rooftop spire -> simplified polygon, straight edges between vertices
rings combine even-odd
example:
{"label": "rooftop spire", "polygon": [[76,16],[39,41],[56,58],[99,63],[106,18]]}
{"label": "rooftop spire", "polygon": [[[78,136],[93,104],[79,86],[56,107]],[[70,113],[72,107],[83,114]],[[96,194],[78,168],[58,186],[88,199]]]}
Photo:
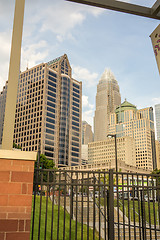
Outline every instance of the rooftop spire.
{"label": "rooftop spire", "polygon": [[105,69],[105,70],[102,75],[100,79],[100,81],[110,81],[114,79],[115,80],[116,80],[114,75],[111,71],[110,69],[106,68]]}

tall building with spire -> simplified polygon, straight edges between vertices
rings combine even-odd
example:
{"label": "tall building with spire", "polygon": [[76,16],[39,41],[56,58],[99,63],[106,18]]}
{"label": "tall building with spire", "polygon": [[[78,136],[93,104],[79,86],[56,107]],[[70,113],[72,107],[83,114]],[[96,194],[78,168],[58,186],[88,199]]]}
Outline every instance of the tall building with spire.
{"label": "tall building with spire", "polygon": [[117,106],[121,104],[121,97],[118,83],[113,74],[110,70],[106,69],[105,70],[101,77],[97,86],[96,103],[96,107],[94,119],[94,141],[102,141],[106,139],[107,139],[107,135],[109,132],[109,121],[110,113],[114,112]]}

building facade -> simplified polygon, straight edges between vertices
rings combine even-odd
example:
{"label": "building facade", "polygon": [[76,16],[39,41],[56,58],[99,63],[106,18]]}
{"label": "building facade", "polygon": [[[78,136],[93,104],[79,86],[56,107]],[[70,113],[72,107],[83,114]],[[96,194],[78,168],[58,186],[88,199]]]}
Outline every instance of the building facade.
{"label": "building facade", "polygon": [[157,140],[155,141],[156,145],[156,153],[157,165],[157,169],[160,169],[160,142]]}
{"label": "building facade", "polygon": [[155,111],[156,125],[157,139],[159,142],[160,140],[160,104],[156,104],[155,107]]}
{"label": "building facade", "polygon": [[[115,142],[114,138],[108,138],[107,140],[94,142],[88,144],[88,164],[96,164],[105,162],[107,163],[111,162],[111,163],[115,162]],[[128,136],[124,137],[117,138],[117,162],[121,161],[124,162],[129,165],[136,166],[136,162],[135,145],[135,140],[132,138]]]}
{"label": "building facade", "polygon": [[32,68],[20,73],[16,112],[15,117],[14,142],[18,145],[20,145],[23,151],[37,151],[39,142],[40,142],[41,152],[45,154],[47,158],[53,160],[55,163],[56,167],[65,166],[77,165],[81,163],[81,132],[82,92],[82,83],[72,78],[70,63],[66,54],[49,62],[40,64]]}
{"label": "building facade", "polygon": [[96,107],[94,119],[94,141],[99,141],[107,139],[107,135],[109,132],[109,119],[110,113],[113,113],[116,107],[121,104],[121,97],[120,93],[119,86],[112,72],[111,71],[106,69],[102,75],[97,86],[96,103]]}
{"label": "building facade", "polygon": [[153,112],[153,108],[151,107],[138,110],[137,109],[134,105],[130,103],[125,100],[120,106],[116,108],[115,113],[111,114],[110,117],[110,134],[116,134],[117,137],[129,136],[135,139],[136,149],[136,165],[143,168],[151,170],[151,171],[156,168],[156,161],[155,138],[154,125]]}
{"label": "building facade", "polygon": [[86,121],[82,121],[82,144],[87,145],[88,143],[93,142],[93,134],[91,125],[89,125]]}
{"label": "building facade", "polygon": [[2,144],[3,126],[4,122],[5,110],[6,99],[7,93],[7,89],[8,81],[7,81],[4,87],[3,88],[3,89],[0,93],[0,144]]}

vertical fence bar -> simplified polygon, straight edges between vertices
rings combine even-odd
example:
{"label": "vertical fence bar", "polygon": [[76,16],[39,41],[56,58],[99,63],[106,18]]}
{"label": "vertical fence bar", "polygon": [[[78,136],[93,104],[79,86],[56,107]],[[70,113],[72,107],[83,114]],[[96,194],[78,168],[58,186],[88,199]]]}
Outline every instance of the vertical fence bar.
{"label": "vertical fence bar", "polygon": [[106,173],[104,173],[104,189],[103,187],[104,191],[104,240],[108,239],[107,238],[107,237],[106,234],[107,236],[106,226],[107,222],[105,221],[107,220],[106,213],[106,199],[107,201],[106,196]]}
{"label": "vertical fence bar", "polygon": [[157,194],[156,198],[157,196],[158,206],[158,215],[159,219],[158,224],[160,229],[160,181],[159,177],[156,177],[156,182],[157,190]]}
{"label": "vertical fence bar", "polygon": [[136,234],[135,223],[136,225],[135,216],[135,195],[136,191],[135,186],[134,180],[135,182],[134,176],[132,173],[132,198],[133,208],[133,212],[134,226],[134,240],[136,240]]}
{"label": "vertical fence bar", "polygon": [[72,233],[71,235],[72,231],[71,230],[72,226],[73,212],[73,185],[72,180],[73,176],[73,172],[71,172],[70,187],[69,191],[70,199],[70,215],[69,230],[69,240],[73,240],[71,239]]}
{"label": "vertical fence bar", "polygon": [[150,207],[149,194],[149,180],[147,175],[147,191],[148,205],[148,209],[149,221],[150,235],[150,240],[152,240],[152,234],[151,227],[152,229],[151,222],[151,216]]}
{"label": "vertical fence bar", "polygon": [[[146,240],[146,218],[145,205],[144,194],[145,196],[144,191],[144,177],[142,174],[142,189],[143,195],[142,193],[143,201],[143,209],[144,223],[144,236]],[[143,226],[142,225],[142,227],[143,227]]]}
{"label": "vertical fence bar", "polygon": [[66,172],[64,172],[64,178],[65,182],[64,189],[64,213],[63,226],[63,240],[65,240],[65,227],[66,213],[66,182],[67,184]]}
{"label": "vertical fence bar", "polygon": [[141,218],[140,203],[141,199],[140,192],[139,180],[139,176],[137,173],[137,184],[138,198],[138,215],[139,227],[138,225],[139,229],[139,236],[140,240],[141,240]]}
{"label": "vertical fence bar", "polygon": [[58,196],[58,211],[57,226],[57,240],[59,240],[59,230],[60,216],[60,197],[61,191],[60,193],[61,187],[61,171],[59,171],[59,180],[58,187],[59,185]]}
{"label": "vertical fence bar", "polygon": [[89,173],[88,171],[87,178],[87,182],[88,186],[87,191],[87,240],[89,240],[89,193],[90,195],[89,188]]}
{"label": "vertical fence bar", "polygon": [[[38,234],[38,240],[40,239],[40,235],[41,225],[41,217],[42,203],[42,190],[40,196],[40,200],[39,215],[39,219]],[[43,180],[44,173],[42,169],[42,173],[39,169],[38,171],[40,171],[41,181],[41,190],[43,186],[43,184],[42,186]]]}
{"label": "vertical fence bar", "polygon": [[125,209],[124,196],[124,175],[122,172],[122,203],[123,207],[122,205],[123,211],[122,209],[123,215],[123,239],[125,240]]}
{"label": "vertical fence bar", "polygon": [[45,229],[44,236],[44,240],[46,240],[47,228],[47,222],[48,208],[48,202],[49,188],[49,184],[48,186],[49,182],[49,172],[46,172],[47,176],[47,187],[46,200],[46,207],[45,220]]}
{"label": "vertical fence bar", "polygon": [[96,180],[95,173],[93,173],[93,240],[95,240],[95,220],[96,216],[95,209],[95,188]]}
{"label": "vertical fence bar", "polygon": [[154,228],[155,236],[155,240],[157,240],[157,234],[156,223],[156,219],[155,206],[155,188],[154,183],[154,179],[152,176],[152,194],[153,204],[153,208],[154,222]]}
{"label": "vertical fence bar", "polygon": [[79,203],[79,198],[77,189],[78,179],[78,171],[76,174],[76,184],[75,182],[76,186],[75,190],[76,192],[76,202],[75,217],[75,240],[77,240],[77,218],[78,212],[77,214]]}
{"label": "vertical fence bar", "polygon": [[128,210],[128,226],[129,236],[129,240],[131,239],[131,235],[130,220],[130,191],[129,187],[130,189],[129,184],[129,177],[127,173],[127,196]]}
{"label": "vertical fence bar", "polygon": [[106,236],[108,236],[108,240],[110,240],[110,226],[109,213],[110,206],[109,205],[109,189],[107,189],[107,228],[108,232],[107,230],[108,235]]}
{"label": "vertical fence bar", "polygon": [[53,230],[54,216],[54,195],[55,191],[56,177],[56,171],[52,171],[54,172],[50,172],[53,174],[52,189],[53,193],[52,202],[52,209],[51,224],[51,240],[53,240]]}
{"label": "vertical fence bar", "polygon": [[120,173],[116,172],[116,178],[117,192],[117,221],[118,235],[118,239],[120,239],[120,233],[119,218],[119,174]]}
{"label": "vertical fence bar", "polygon": [[145,227],[144,224],[145,226],[144,219],[144,207],[143,196],[143,192],[144,191],[140,190],[141,198],[141,209],[142,223],[142,239],[145,240],[146,240],[145,237]]}
{"label": "vertical fence bar", "polygon": [[109,172],[109,222],[110,220],[109,225],[109,240],[114,240],[114,195],[113,180],[113,169],[110,169]]}
{"label": "vertical fence bar", "polygon": [[81,173],[82,177],[82,196],[81,201],[82,199],[81,204],[81,240],[83,240],[83,205],[84,197],[83,199],[84,191],[84,177],[83,172]]}
{"label": "vertical fence bar", "polygon": [[98,179],[99,187],[98,185],[99,195],[98,193],[99,200],[98,198],[99,204],[99,240],[101,237],[101,201],[100,194],[101,196],[100,186],[100,182],[101,184],[100,179],[100,173],[98,173]]}

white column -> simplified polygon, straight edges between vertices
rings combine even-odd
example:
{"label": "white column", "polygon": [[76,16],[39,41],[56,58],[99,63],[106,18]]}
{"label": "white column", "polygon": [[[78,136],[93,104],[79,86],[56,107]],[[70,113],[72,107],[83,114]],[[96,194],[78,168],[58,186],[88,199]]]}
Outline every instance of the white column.
{"label": "white column", "polygon": [[8,85],[6,103],[5,111],[4,126],[3,131],[2,148],[4,149],[8,149],[8,150],[12,149],[13,141],[14,128],[15,116],[16,106],[17,96],[18,82],[20,70],[21,47],[22,38],[23,24],[24,12],[25,4],[25,0],[16,0],[15,5],[14,22],[13,26],[12,41],[11,49],[10,62],[8,80]]}

